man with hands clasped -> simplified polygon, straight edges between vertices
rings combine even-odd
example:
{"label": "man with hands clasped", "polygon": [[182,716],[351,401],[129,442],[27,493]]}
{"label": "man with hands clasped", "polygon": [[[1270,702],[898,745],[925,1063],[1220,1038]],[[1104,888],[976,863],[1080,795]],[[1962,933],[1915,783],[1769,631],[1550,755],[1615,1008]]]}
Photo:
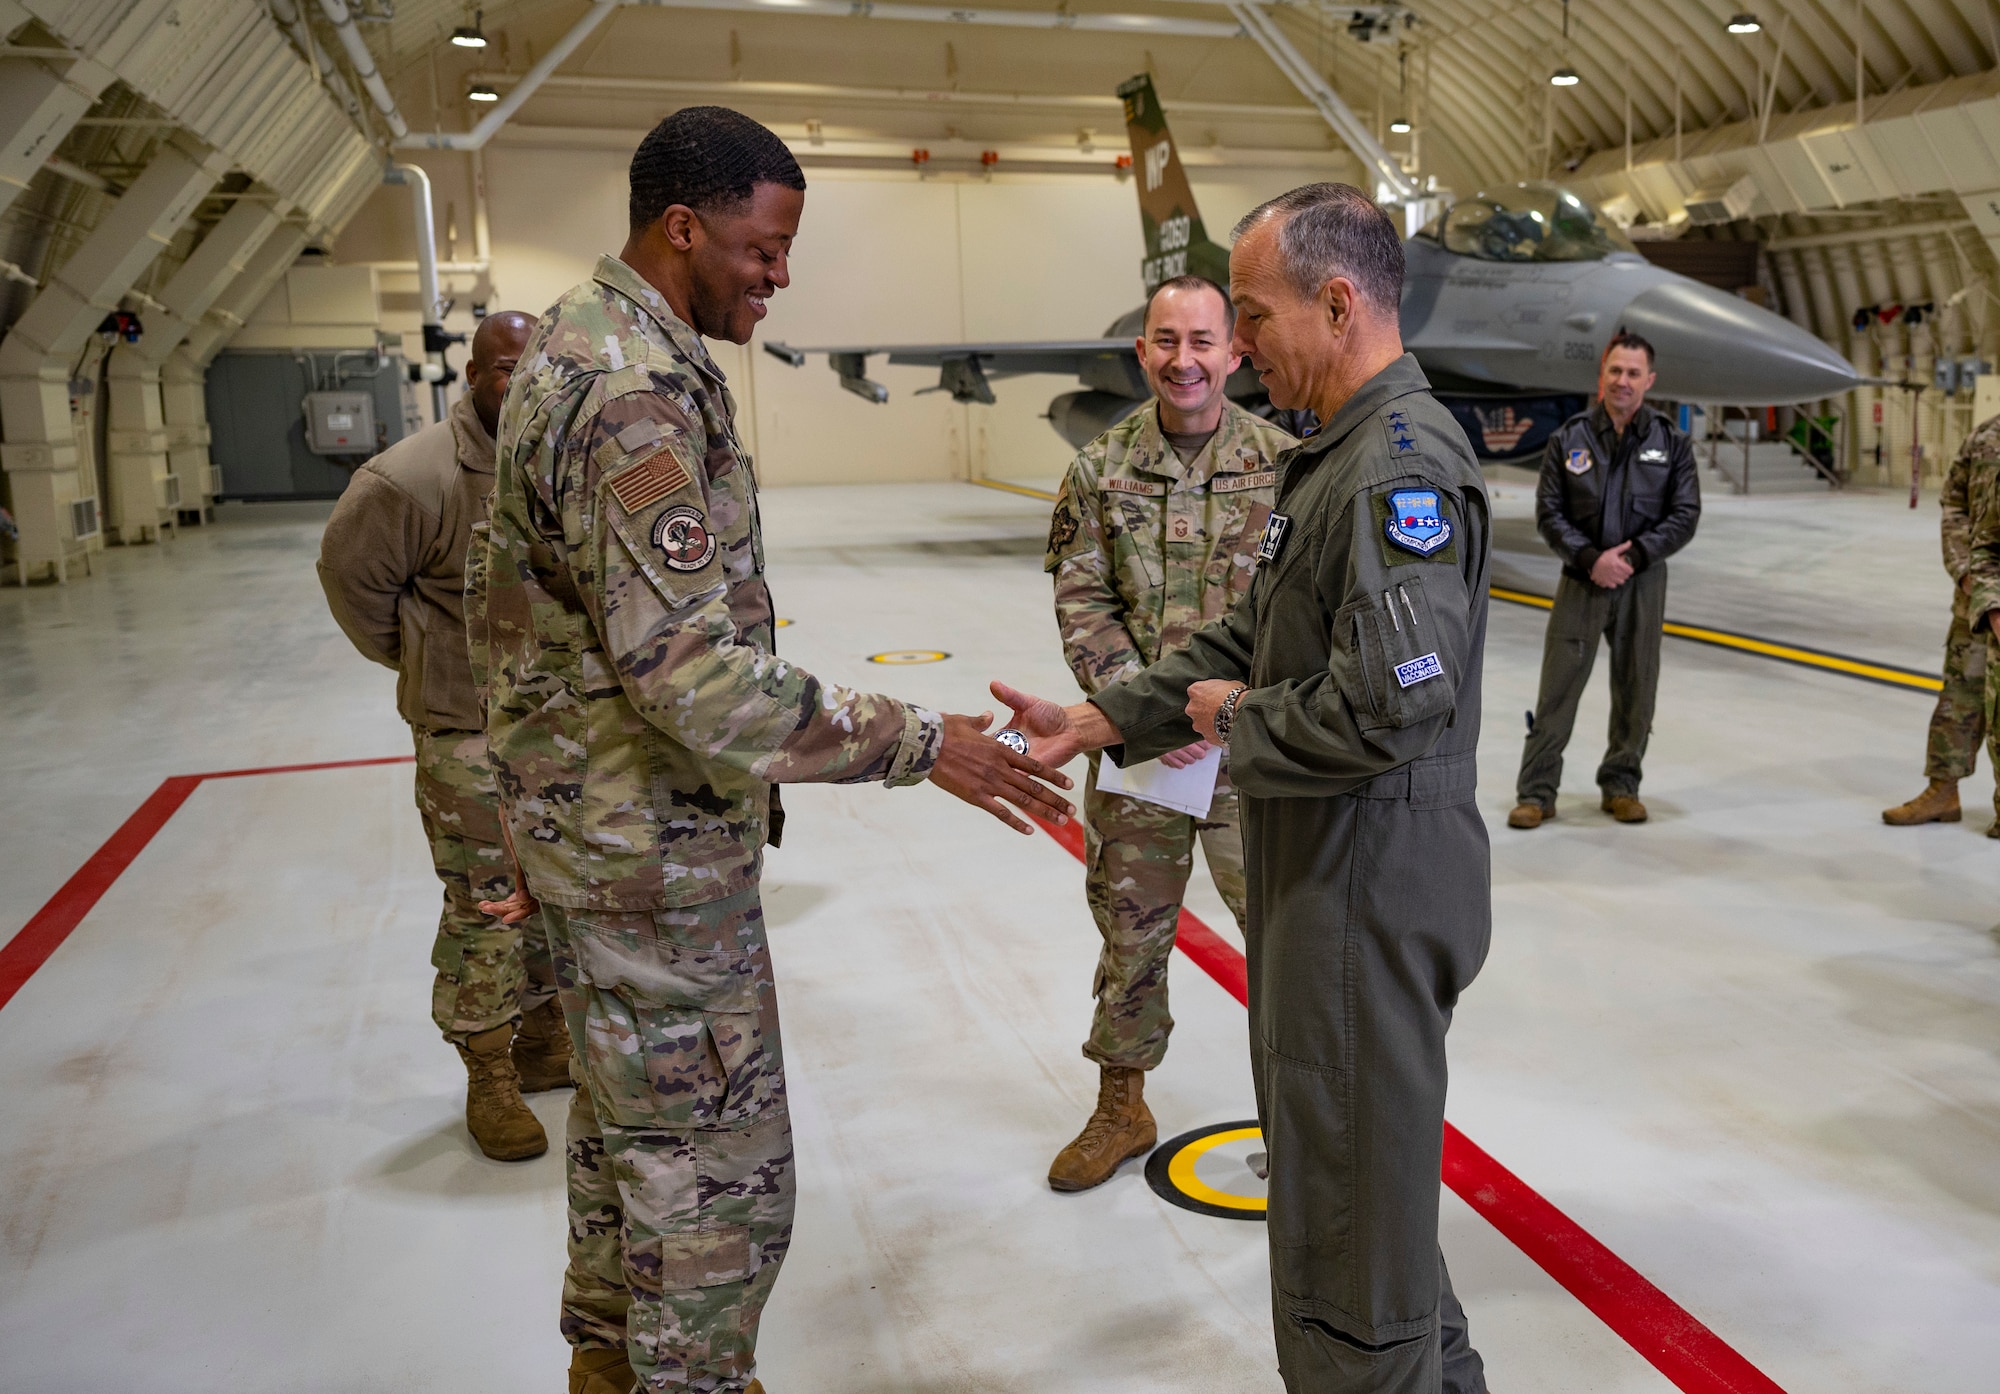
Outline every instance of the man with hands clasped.
{"label": "man with hands clasped", "polygon": [[1278,408],[1311,408],[1324,426],[1280,458],[1278,494],[1258,547],[1259,566],[1244,603],[1194,633],[1185,648],[1067,708],[996,683],[1033,755],[1048,767],[1098,748],[1123,767],[1206,739],[1226,749],[1243,814],[1253,1086],[1267,1150],[1274,1329],[1281,1372],[1292,1394],[1484,1394],[1484,1378],[1436,1244],[1448,1026],[1457,997],[1482,965],[1490,932],[1488,844],[1474,794],[1490,528],[1488,502],[1470,446],[1401,344],[1397,321],[1404,253],[1393,223],[1360,190],[1317,183],[1267,202],[1242,221],[1230,263],[1236,351],[1250,356]]}
{"label": "man with hands clasped", "polygon": [[1565,422],[1547,443],[1537,490],[1537,530],[1564,563],[1546,634],[1536,708],[1531,715],[1509,827],[1529,830],[1554,817],[1564,751],[1603,636],[1610,644],[1612,703],[1608,748],[1597,773],[1602,809],[1621,823],[1643,823],[1649,817],[1638,793],[1657,691],[1667,580],[1666,559],[1691,541],[1700,517],[1699,481],[1688,437],[1644,402],[1655,381],[1654,350],[1644,338],[1621,330],[1611,337],[1600,362],[1599,402]]}
{"label": "man with hands clasped", "polygon": [[[1225,614],[1247,592],[1275,492],[1274,459],[1294,438],[1227,399],[1224,386],[1241,361],[1231,348],[1234,314],[1224,290],[1197,276],[1162,281],[1149,297],[1136,355],[1156,398],[1082,448],[1070,468],[1052,512],[1045,567],[1053,574],[1055,609],[1066,660],[1086,694],[1126,677],[1182,646],[1199,626]],[[1168,1008],[1168,968],[1197,837],[1218,890],[1240,926],[1246,920],[1237,800],[1224,761],[1200,739],[1160,757],[1162,765],[1187,772],[1173,791],[1126,784],[1093,756],[1085,795],[1086,897],[1103,943],[1093,985],[1096,1006],[1083,1053],[1101,1069],[1097,1105],[1081,1133],[1058,1153],[1048,1175],[1054,1190],[1075,1192],[1102,1184],[1126,1159],[1147,1154],[1157,1142],[1156,1124],[1143,1098],[1145,1074],[1162,1062],[1173,1025]]]}

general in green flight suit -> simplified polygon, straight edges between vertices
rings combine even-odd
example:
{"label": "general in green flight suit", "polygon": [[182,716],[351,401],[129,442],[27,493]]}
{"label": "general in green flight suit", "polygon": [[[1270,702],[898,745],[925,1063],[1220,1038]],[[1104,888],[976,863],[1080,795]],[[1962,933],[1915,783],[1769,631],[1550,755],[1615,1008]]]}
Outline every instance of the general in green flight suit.
{"label": "general in green flight suit", "polygon": [[1238,349],[1250,355],[1278,407],[1312,407],[1323,427],[1279,459],[1279,492],[1249,596],[1227,616],[1197,631],[1185,649],[1069,708],[995,684],[1037,757],[1051,763],[1100,747],[1121,764],[1157,756],[1199,737],[1225,745],[1242,805],[1247,887],[1251,1067],[1270,1166],[1269,1239],[1279,1369],[1293,1394],[1483,1394],[1485,1379],[1436,1246],[1448,1027],[1457,999],[1481,966],[1490,938],[1489,849],[1474,794],[1490,536],[1489,502],[1468,442],[1401,344],[1397,320],[1403,247],[1388,216],[1349,185],[1308,185],[1258,208],[1239,226],[1231,273]]}

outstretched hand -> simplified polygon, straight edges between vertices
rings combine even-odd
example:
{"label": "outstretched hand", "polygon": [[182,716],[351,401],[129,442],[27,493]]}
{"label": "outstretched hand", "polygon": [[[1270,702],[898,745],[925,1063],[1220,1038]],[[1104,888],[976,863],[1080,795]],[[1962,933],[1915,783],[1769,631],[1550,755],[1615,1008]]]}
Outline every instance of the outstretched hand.
{"label": "outstretched hand", "polygon": [[1095,704],[1087,701],[1064,707],[1049,699],[1037,697],[997,681],[988,688],[994,697],[1008,706],[1012,714],[1010,725],[1029,738],[1029,754],[1052,768],[1062,766],[1079,753],[1122,743],[1122,734]]}
{"label": "outstretched hand", "polygon": [[1056,768],[1033,755],[1021,755],[985,734],[994,721],[990,711],[978,716],[945,715],[943,746],[928,778],[945,791],[988,812],[1021,834],[1032,834],[1033,827],[1014,815],[1007,803],[1035,817],[1059,824],[1066,822],[1074,809],[1039,780],[1066,790],[1073,782]]}

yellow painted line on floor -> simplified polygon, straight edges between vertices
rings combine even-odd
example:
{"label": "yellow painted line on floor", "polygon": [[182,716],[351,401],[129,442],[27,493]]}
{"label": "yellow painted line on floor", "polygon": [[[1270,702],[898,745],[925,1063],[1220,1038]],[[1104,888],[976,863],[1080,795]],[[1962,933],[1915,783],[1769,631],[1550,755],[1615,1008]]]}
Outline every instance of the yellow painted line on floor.
{"label": "yellow painted line on floor", "polygon": [[[1666,635],[1913,690],[1936,693],[1942,690],[1942,678],[1911,670],[1696,625],[1667,621],[1662,626]],[[1548,610],[1553,608],[1552,598],[1493,585],[1488,593],[1497,600]],[[1020,485],[990,480],[972,480],[974,485],[1053,502],[1057,494]]]}
{"label": "yellow painted line on floor", "polygon": [[[1934,693],[1941,691],[1943,679],[1916,671],[1696,625],[1666,620],[1662,627],[1666,635],[1913,690]],[[1550,597],[1494,586],[1488,592],[1495,599],[1547,610],[1554,604]]]}
{"label": "yellow painted line on floor", "polygon": [[1059,496],[1052,492],[996,480],[975,479],[966,481],[976,486],[1052,502]]}

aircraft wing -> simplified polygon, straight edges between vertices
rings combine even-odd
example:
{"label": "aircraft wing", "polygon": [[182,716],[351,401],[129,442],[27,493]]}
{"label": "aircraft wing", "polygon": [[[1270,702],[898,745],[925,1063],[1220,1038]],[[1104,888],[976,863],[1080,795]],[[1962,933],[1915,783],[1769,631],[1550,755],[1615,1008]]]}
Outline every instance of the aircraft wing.
{"label": "aircraft wing", "polygon": [[1133,341],[1125,338],[930,344],[867,344],[799,347],[772,340],[763,345],[766,352],[800,368],[810,355],[824,354],[846,389],[875,403],[887,400],[888,389],[865,376],[869,357],[886,357],[891,364],[939,367],[940,381],[936,390],[948,391],[956,401],[994,402],[988,379],[1039,373],[1073,375],[1095,385],[1104,378],[1106,387],[1142,399],[1149,393],[1139,375]]}

